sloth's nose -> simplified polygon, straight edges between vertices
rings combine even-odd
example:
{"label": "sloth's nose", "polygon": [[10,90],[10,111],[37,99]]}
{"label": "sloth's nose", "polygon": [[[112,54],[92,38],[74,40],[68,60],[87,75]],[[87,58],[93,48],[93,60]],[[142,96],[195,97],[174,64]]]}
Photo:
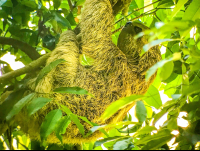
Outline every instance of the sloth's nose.
{"label": "sloth's nose", "polygon": [[132,25],[132,22],[130,21],[126,23],[125,27],[129,27],[128,26]]}

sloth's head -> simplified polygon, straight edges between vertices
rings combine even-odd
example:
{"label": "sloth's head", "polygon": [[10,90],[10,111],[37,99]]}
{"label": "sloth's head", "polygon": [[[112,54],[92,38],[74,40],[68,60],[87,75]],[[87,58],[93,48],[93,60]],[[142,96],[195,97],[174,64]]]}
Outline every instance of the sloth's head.
{"label": "sloth's head", "polygon": [[148,27],[139,22],[127,22],[126,24],[119,35],[117,47],[127,56],[127,59],[135,64],[137,64],[137,61],[139,57],[139,53],[141,52],[142,48],[147,42],[147,38],[144,36],[137,39],[134,39],[135,36],[139,33],[145,30],[150,29]]}

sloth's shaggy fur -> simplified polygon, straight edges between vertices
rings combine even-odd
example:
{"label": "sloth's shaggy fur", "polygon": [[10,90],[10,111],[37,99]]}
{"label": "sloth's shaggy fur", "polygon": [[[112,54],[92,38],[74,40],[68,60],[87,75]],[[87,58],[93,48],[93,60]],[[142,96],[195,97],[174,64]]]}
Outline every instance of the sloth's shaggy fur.
{"label": "sloth's shaggy fur", "polygon": [[[86,117],[91,121],[98,124],[107,124],[121,121],[126,115],[129,110],[133,107],[134,103],[131,104],[122,109],[109,119],[105,121],[100,121],[99,118],[108,106],[113,102],[123,97],[129,96],[132,94],[144,94],[155,77],[155,74],[151,77],[149,81],[145,83],[145,71],[155,63],[161,59],[158,47],[153,47],[141,57],[139,55],[142,49],[142,47],[147,41],[146,37],[142,37],[136,40],[133,38],[137,33],[129,33],[122,29],[122,34],[124,38],[119,38],[118,45],[121,48],[121,43],[125,44],[123,50],[120,50],[117,46],[112,43],[111,32],[114,17],[110,0],[86,0],[84,9],[81,20],[80,28],[81,30],[82,48],[80,51],[78,45],[75,33],[69,30],[63,33],[57,46],[47,61],[46,65],[58,59],[64,59],[67,61],[60,64],[43,78],[35,88],[35,79],[32,79],[27,86],[33,91],[37,93],[37,97],[48,97],[54,99],[30,118],[27,117],[25,111],[19,113],[16,119],[22,129],[29,134],[30,138],[40,140],[39,131],[40,133],[40,126],[46,114],[51,110],[57,108],[57,103],[65,105],[75,114]],[[101,136],[101,132],[96,132],[87,138],[83,138],[79,131],[74,123],[71,123],[67,129],[63,137],[63,142],[76,144],[83,142],[89,142],[96,139]],[[94,96],[69,94],[49,93],[56,88],[61,87],[74,87],[77,86],[85,89]],[[79,54],[84,54],[94,59],[93,65],[89,66],[82,66],[79,61]],[[47,140],[50,143],[59,143],[59,141],[53,133]],[[144,31],[147,27],[139,23],[134,23],[131,25],[140,27]],[[91,127],[85,122],[81,121],[85,128],[87,133]],[[116,3],[118,0],[112,1]]]}

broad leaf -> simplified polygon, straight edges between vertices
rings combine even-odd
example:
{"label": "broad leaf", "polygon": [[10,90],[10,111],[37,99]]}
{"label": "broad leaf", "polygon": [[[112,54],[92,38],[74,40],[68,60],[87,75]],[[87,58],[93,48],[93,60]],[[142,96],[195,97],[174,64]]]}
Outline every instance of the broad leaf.
{"label": "broad leaf", "polygon": [[151,87],[149,87],[147,92],[146,93],[144,98],[143,99],[147,104],[154,107],[158,109],[162,104],[162,103],[158,89],[152,85],[149,86]]}
{"label": "broad leaf", "polygon": [[184,8],[184,4],[189,0],[179,0],[177,4],[176,4],[174,9],[173,10],[172,15],[171,13],[172,18],[180,11],[183,6]]}
{"label": "broad leaf", "polygon": [[113,146],[113,150],[126,150],[124,149],[128,148],[129,144],[133,141],[133,138],[131,137],[129,138],[127,138],[116,142]]}
{"label": "broad leaf", "polygon": [[48,98],[38,97],[40,98],[36,98],[31,101],[28,105],[27,108],[28,116],[32,115],[33,114],[43,107],[44,106],[49,102],[52,100]]}
{"label": "broad leaf", "polygon": [[59,109],[55,109],[57,110],[53,110],[47,114],[40,128],[40,136],[42,141],[44,141],[55,129],[56,125],[62,116],[62,111]]}
{"label": "broad leaf", "polygon": [[2,120],[2,121],[6,119],[6,117],[8,114],[13,108],[13,107],[23,96],[25,89],[21,89],[16,91],[15,91],[8,95],[8,96],[5,100],[0,106],[0,113],[1,117],[0,115],[0,120]]}
{"label": "broad leaf", "polygon": [[81,54],[79,57],[80,63],[81,65],[86,66],[90,66],[94,64],[94,59],[89,57],[84,54]]}
{"label": "broad leaf", "polygon": [[163,81],[170,77],[170,76],[173,71],[174,65],[173,61],[170,61],[165,64],[164,65],[161,69],[160,75],[161,81]]}
{"label": "broad leaf", "polygon": [[119,109],[123,108],[127,105],[133,103],[133,101],[138,100],[136,99],[140,99],[144,96],[140,95],[130,95],[132,96],[122,98],[114,102],[109,106],[108,107],[104,112],[102,116],[100,117],[104,120],[110,118],[112,115],[116,113]]}
{"label": "broad leaf", "polygon": [[167,62],[172,61],[173,58],[167,58],[169,59],[165,59],[160,61],[155,64],[150,68],[148,69],[146,73],[145,80],[148,81],[151,76],[157,71],[157,69],[165,65]]}
{"label": "broad leaf", "polygon": [[84,137],[85,135],[85,131],[83,126],[80,122],[80,121],[77,116],[78,115],[72,114],[70,114],[70,118],[77,126],[80,132]]}
{"label": "broad leaf", "polygon": [[137,101],[136,104],[136,116],[140,123],[142,123],[146,120],[147,112],[143,102],[141,101]]}
{"label": "broad leaf", "polygon": [[32,99],[33,99],[33,98],[35,94],[33,93],[30,94],[26,96],[20,100],[14,105],[12,110],[10,111],[6,117],[6,119],[7,121],[11,119],[14,115],[18,114],[25,105]]}
{"label": "broad leaf", "polygon": [[147,126],[149,125],[146,126],[141,128],[137,130],[137,132],[133,135],[136,136],[146,134],[148,134],[154,130],[158,130],[153,126]]}
{"label": "broad leaf", "polygon": [[104,138],[104,139],[96,141],[94,145],[94,147],[100,146],[105,143],[118,140],[126,137],[120,136],[116,136],[114,137]]}
{"label": "broad leaf", "polygon": [[65,134],[67,128],[71,122],[70,117],[68,116],[63,116],[58,122],[56,128],[55,129],[55,133],[57,137],[61,142],[62,143],[63,143],[62,140],[62,134]]}

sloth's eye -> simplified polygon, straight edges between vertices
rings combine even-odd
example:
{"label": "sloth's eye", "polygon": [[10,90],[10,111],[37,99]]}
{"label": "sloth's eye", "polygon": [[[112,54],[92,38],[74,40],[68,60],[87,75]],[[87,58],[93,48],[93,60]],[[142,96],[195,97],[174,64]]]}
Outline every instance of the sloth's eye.
{"label": "sloth's eye", "polygon": [[134,29],[137,34],[143,31],[142,30],[140,27],[139,27],[135,26]]}

